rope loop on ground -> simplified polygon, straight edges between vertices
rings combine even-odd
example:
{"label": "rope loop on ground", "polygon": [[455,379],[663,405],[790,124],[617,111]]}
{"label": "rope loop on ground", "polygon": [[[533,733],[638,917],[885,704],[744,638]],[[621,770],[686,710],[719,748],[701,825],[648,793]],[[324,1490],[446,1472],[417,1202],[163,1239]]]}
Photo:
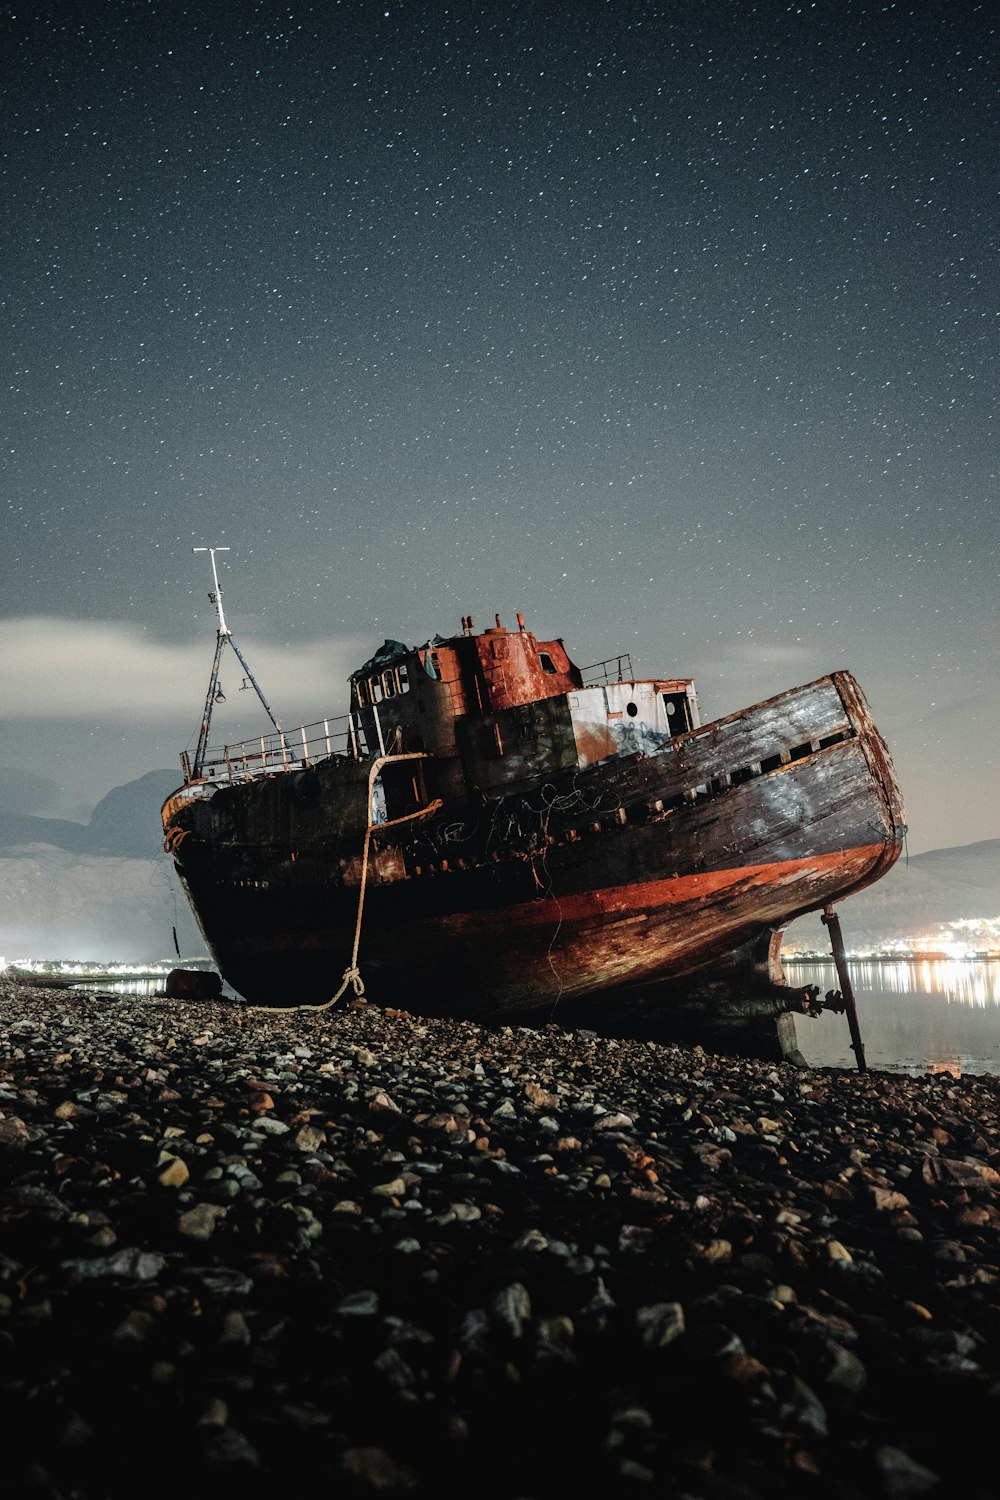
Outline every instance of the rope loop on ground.
{"label": "rope loop on ground", "polygon": [[336,993],[327,1004],[328,1008],[336,1005],[347,990],[349,986],[353,987],[354,996],[359,999],[364,998],[365,992],[364,982],[359,969],[355,964],[345,969],[340,987]]}

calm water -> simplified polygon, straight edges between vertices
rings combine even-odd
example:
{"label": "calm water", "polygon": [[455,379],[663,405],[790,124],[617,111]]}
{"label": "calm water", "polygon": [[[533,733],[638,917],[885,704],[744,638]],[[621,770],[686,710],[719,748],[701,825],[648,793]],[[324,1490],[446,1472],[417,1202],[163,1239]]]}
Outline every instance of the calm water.
{"label": "calm water", "polygon": [[[912,1074],[947,1070],[957,1074],[1000,1074],[1000,961],[929,960],[922,962],[869,963],[850,960],[849,967],[858,1007],[861,1033],[869,1066]],[[825,1013],[817,1019],[795,1018],[800,1048],[810,1065],[855,1067],[846,1017]],[[812,964],[786,964],[786,974],[791,985],[818,984],[821,995],[840,987],[833,962]]]}
{"label": "calm water", "polygon": [[91,992],[98,992],[104,994],[126,994],[147,997],[162,995],[166,982],[166,974],[155,978],[133,976],[82,980],[72,987]]}

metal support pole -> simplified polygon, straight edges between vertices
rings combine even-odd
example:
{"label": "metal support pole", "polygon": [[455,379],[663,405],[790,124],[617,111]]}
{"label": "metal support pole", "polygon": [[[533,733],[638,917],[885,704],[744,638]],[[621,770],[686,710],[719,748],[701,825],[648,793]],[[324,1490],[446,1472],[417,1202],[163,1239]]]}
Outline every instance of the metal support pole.
{"label": "metal support pole", "polygon": [[824,906],[821,919],[830,934],[833,956],[837,971],[851,1035],[851,1047],[855,1053],[858,1071],[867,1071],[867,1064],[860,1029],[855,998],[847,964],[839,917],[830,903]]}
{"label": "metal support pole", "polygon": [[[210,557],[214,588],[214,593],[209,596],[217,611],[218,625],[215,656],[193,768],[194,779],[201,776],[206,758],[213,707],[216,700],[220,662],[224,647],[227,642],[231,645],[276,732],[282,736],[283,752],[284,742],[281,727],[226,623],[222,603],[222,590],[219,583],[215,553],[231,550],[227,547],[194,547],[193,552],[207,552]],[[229,769],[231,779],[231,765]]]}
{"label": "metal support pole", "polygon": [[236,641],[231,632],[227,632],[227,638],[245,671],[246,675],[276,732],[282,733],[281,727],[274,715],[271,708],[246,661]]}
{"label": "metal support pole", "polygon": [[221,629],[217,633],[215,653],[194,760],[191,779],[198,779],[202,776],[208,748],[212,713],[218,687],[219,670],[222,653],[227,637]]}

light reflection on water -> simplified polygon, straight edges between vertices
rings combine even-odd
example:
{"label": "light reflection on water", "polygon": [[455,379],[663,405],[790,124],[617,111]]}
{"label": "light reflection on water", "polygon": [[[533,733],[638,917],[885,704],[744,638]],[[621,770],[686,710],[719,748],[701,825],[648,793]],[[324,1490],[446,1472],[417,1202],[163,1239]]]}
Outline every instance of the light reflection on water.
{"label": "light reflection on water", "polygon": [[163,996],[167,980],[167,973],[156,976],[123,976],[82,978],[72,982],[71,988],[94,994],[134,995],[147,998],[152,997]]}
{"label": "light reflection on water", "polygon": [[[959,1074],[1000,1074],[1000,961],[929,959],[918,962],[888,962],[848,961],[868,1066],[916,1075],[947,1070]],[[825,1013],[818,1019],[796,1018],[799,1046],[810,1065],[855,1067],[846,1017]],[[785,963],[789,983],[795,986],[818,984],[821,995],[840,986],[833,963]]]}
{"label": "light reflection on water", "polygon": [[128,994],[148,997],[156,995],[162,995],[166,984],[166,974],[155,978],[145,977],[126,977],[111,979],[91,980],[79,987],[108,994]]}

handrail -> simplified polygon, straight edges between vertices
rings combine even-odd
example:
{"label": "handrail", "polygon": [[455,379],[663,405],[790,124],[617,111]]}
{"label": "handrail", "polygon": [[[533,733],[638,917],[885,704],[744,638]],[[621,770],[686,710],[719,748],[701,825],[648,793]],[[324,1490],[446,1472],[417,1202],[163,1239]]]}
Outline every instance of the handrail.
{"label": "handrail", "polygon": [[[612,682],[635,681],[630,653],[623,653],[579,669],[585,680],[585,685],[592,686],[607,684]],[[585,675],[589,673],[595,674],[588,683]]]}
{"label": "handrail", "polygon": [[182,752],[180,759],[186,782],[200,781],[237,783],[261,776],[307,769],[320,760],[336,756],[346,756],[356,760],[369,758],[360,755],[352,717],[349,713],[333,719],[325,718],[311,724],[234,743],[207,747],[202,758],[199,777],[195,777],[190,752]]}

